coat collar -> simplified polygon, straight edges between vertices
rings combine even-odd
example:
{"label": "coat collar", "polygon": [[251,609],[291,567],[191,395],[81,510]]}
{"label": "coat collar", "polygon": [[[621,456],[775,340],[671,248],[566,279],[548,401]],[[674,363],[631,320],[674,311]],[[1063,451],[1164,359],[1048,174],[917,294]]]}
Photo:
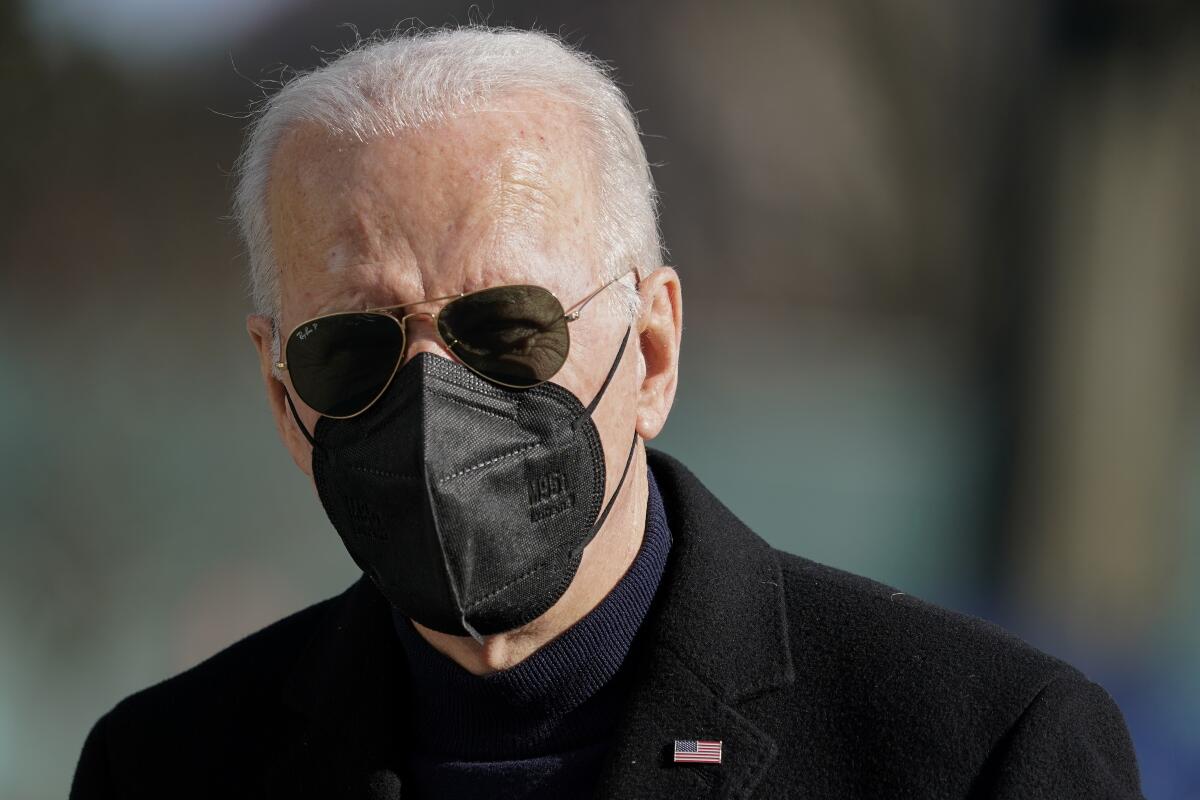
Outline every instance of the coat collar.
{"label": "coat collar", "polygon": [[[618,735],[600,776],[598,797],[669,796],[748,798],[778,752],[774,740],[738,710],[739,702],[790,684],[794,679],[780,569],[773,549],[748,529],[678,461],[648,449],[649,462],[662,494],[674,544],[653,606],[630,652],[634,678]],[[302,733],[268,776],[267,796],[402,797],[398,776],[403,749],[405,664],[385,600],[364,577],[332,603],[283,687],[285,703],[303,717]],[[721,739],[725,758],[720,766],[672,764],[674,739]]]}

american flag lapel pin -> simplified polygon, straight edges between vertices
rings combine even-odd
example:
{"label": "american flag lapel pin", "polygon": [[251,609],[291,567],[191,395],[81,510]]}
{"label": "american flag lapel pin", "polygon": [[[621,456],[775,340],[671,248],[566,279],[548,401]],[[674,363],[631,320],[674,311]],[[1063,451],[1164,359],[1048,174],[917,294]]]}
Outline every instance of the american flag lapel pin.
{"label": "american flag lapel pin", "polygon": [[720,764],[722,760],[722,740],[674,740],[673,762],[678,763],[701,763]]}

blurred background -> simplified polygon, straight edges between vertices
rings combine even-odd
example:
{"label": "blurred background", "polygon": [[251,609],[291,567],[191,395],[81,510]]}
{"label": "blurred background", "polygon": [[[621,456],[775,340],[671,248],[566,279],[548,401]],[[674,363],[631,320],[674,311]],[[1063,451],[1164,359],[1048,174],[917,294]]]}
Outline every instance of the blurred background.
{"label": "blurred background", "polygon": [[1200,3],[1141,0],[960,0],[545,2],[497,0],[481,12],[462,3],[286,0],[0,0],[0,177],[0,798],[23,800],[64,797],[88,727],[124,695],[174,674],[288,612],[340,591],[356,574],[313,493],[276,439],[247,335],[245,262],[229,220],[230,175],[250,105],[291,69],[308,69],[361,33],[413,19],[432,25],[480,19],[554,31],[614,64],[640,118],[663,197],[662,226],[686,293],[684,352],[678,404],[658,445],[683,459],[737,513],[775,545],[999,623],[1078,666],[1113,693],[1131,726],[1149,798],[1200,798],[1200,253]]}

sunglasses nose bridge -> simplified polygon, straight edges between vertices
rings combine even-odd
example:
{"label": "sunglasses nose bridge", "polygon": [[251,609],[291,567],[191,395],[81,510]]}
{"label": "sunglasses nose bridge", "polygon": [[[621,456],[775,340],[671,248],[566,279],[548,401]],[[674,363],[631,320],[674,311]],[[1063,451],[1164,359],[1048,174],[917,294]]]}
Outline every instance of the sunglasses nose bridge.
{"label": "sunglasses nose bridge", "polygon": [[[426,352],[453,360],[453,355],[441,338],[436,326],[437,314],[429,312],[413,312],[400,317],[400,322],[405,334],[406,345],[403,359],[405,363],[419,353]],[[421,323],[415,325],[409,323]]]}
{"label": "sunglasses nose bridge", "polygon": [[432,323],[436,321],[436,313],[430,312],[411,312],[399,318],[402,326],[406,326],[409,320],[414,319],[423,319]]}

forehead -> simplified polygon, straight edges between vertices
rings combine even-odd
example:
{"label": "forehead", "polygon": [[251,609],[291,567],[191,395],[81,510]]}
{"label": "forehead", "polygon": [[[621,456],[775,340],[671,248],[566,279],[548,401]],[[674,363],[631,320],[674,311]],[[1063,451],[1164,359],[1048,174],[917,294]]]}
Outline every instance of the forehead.
{"label": "forehead", "polygon": [[591,163],[583,146],[578,116],[569,109],[541,98],[518,95],[448,121],[363,143],[334,138],[314,125],[300,125],[287,133],[276,151],[270,180],[269,209],[274,249],[281,271],[284,316],[311,314],[343,308],[385,305],[505,283],[533,282],[566,294],[591,284],[595,259]]}

